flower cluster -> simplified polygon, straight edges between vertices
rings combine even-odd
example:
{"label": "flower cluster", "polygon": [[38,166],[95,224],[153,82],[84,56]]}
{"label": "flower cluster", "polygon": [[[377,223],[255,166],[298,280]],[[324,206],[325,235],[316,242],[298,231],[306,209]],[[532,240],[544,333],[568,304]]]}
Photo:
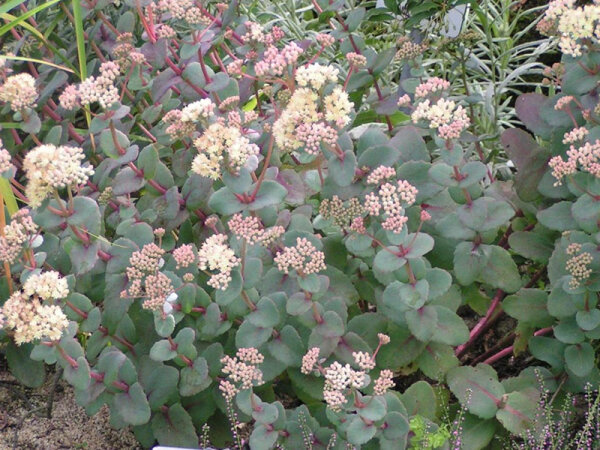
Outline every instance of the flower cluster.
{"label": "flower cluster", "polygon": [[414,59],[423,53],[429,46],[425,43],[421,43],[419,44],[412,41],[407,37],[402,37],[397,40],[398,49],[396,53],[395,58],[401,60],[407,60]]}
{"label": "flower cluster", "polygon": [[451,100],[441,98],[432,103],[431,99],[425,99],[417,104],[411,116],[413,123],[417,123],[423,120],[428,122],[429,128],[436,129],[440,137],[447,140],[459,138],[462,132],[470,126],[470,120],[465,109]]}
{"label": "flower cluster", "polygon": [[185,123],[192,122],[197,122],[203,119],[208,119],[214,115],[215,105],[210,99],[202,99],[185,106],[181,111],[181,115],[180,120]]}
{"label": "flower cluster", "polygon": [[370,172],[367,178],[367,184],[373,185],[377,185],[384,181],[396,177],[396,170],[392,167],[384,166],[380,166]]}
{"label": "flower cluster", "polygon": [[596,177],[600,177],[600,140],[597,140],[593,143],[586,143],[579,147],[571,146],[567,153],[568,159],[565,161],[560,155],[552,158],[548,163],[549,167],[553,169],[552,174],[556,179],[555,186],[562,184],[563,177],[575,174],[579,165],[579,169]]}
{"label": "flower cluster", "polygon": [[182,120],[183,116],[183,111],[176,109],[167,112],[161,120],[167,125],[165,132],[173,139],[182,139],[190,136],[196,131],[196,126],[194,122],[190,120],[185,122]]}
{"label": "flower cluster", "polygon": [[203,14],[201,9],[196,6],[192,0],[159,0],[157,3],[158,9],[163,12],[170,14],[171,17],[175,19],[182,20],[190,24],[210,23],[207,17]]}
{"label": "flower cluster", "polygon": [[436,77],[432,77],[425,82],[416,87],[415,94],[415,98],[424,98],[429,96],[443,91],[449,89],[450,83],[446,80]]}
{"label": "flower cluster", "polygon": [[[381,185],[378,189],[366,195],[365,200],[364,207],[370,216],[378,216],[383,212],[385,219],[382,224],[383,228],[396,233],[400,233],[408,219],[404,214],[404,208],[415,203],[418,190],[405,180],[398,180],[396,183],[386,182]],[[384,181],[383,177],[378,176],[374,179],[379,182]],[[378,171],[383,174],[383,169]]]}
{"label": "flower cluster", "polygon": [[559,37],[559,44],[561,51],[565,54],[575,57],[581,56],[584,50],[591,44],[597,44],[600,37],[600,4],[597,2],[581,6],[576,6],[576,0],[554,0],[549,3],[544,19],[542,32],[544,31],[548,34],[557,33]]}
{"label": "flower cluster", "polygon": [[145,279],[145,297],[147,297],[144,301],[142,305],[144,309],[153,310],[157,310],[164,309],[165,302],[174,291],[171,280],[162,272],[158,272],[154,274],[147,275]]}
{"label": "flower cluster", "polygon": [[325,401],[331,410],[336,411],[341,411],[342,407],[347,402],[346,391],[348,388],[359,389],[365,387],[367,379],[365,372],[352,369],[349,364],[343,365],[336,361],[329,366],[324,372],[325,384],[323,390],[323,394]]}
{"label": "flower cluster", "polygon": [[333,221],[338,227],[346,228],[357,218],[363,214],[364,210],[360,202],[357,198],[352,198],[344,203],[336,194],[330,199],[325,199],[320,203],[319,212],[323,218]]}
{"label": "flower cluster", "polygon": [[192,171],[202,176],[208,177],[216,180],[219,178],[223,170],[227,170],[234,174],[238,174],[240,170],[247,164],[250,158],[257,157],[260,151],[259,147],[255,143],[250,143],[249,139],[243,136],[239,128],[224,125],[220,122],[215,122],[198,138],[194,142],[194,146],[198,149],[199,153],[192,162]]}
{"label": "flower cluster", "polygon": [[[339,412],[346,403],[348,389],[362,389],[368,386],[369,380],[367,373],[376,367],[375,358],[382,345],[390,343],[390,337],[382,333],[378,333],[379,343],[373,354],[366,352],[352,352],[353,360],[360,370],[353,369],[350,364],[343,365],[336,361],[326,368],[321,367],[319,357],[319,347],[312,347],[302,358],[301,372],[306,375],[315,374],[322,374],[325,379],[323,394],[326,404],[334,411]],[[393,373],[389,370],[383,370],[373,386],[375,395],[384,395],[387,390],[394,386]]]}
{"label": "flower cluster", "polygon": [[223,393],[226,399],[230,400],[241,390],[248,389],[263,384],[262,371],[256,367],[264,361],[263,355],[259,353],[256,348],[239,348],[235,357],[225,356],[220,360],[223,365],[222,372],[227,375],[227,380],[221,380],[219,388]]}
{"label": "flower cluster", "polygon": [[301,373],[307,375],[311,374],[314,370],[319,361],[319,355],[320,351],[319,347],[313,347],[302,357]]}
{"label": "flower cluster", "polygon": [[273,76],[281,76],[285,74],[287,67],[295,65],[299,57],[304,51],[294,42],[293,42],[286,45],[283,49],[279,50],[273,45],[269,46],[265,51],[262,59],[255,64],[254,69],[258,77]]}
{"label": "flower cluster", "polygon": [[164,274],[158,271],[164,264],[163,256],[165,252],[163,249],[154,243],[150,243],[143,246],[141,250],[134,252],[129,259],[129,267],[127,267],[126,272],[129,282],[129,287],[121,293],[121,297],[145,298],[143,308],[151,310],[158,310],[162,309],[168,296],[172,294],[174,290],[170,279]]}
{"label": "flower cluster", "polygon": [[81,162],[85,157],[82,149],[78,147],[62,146],[57,147],[51,144],[47,144],[36,147],[27,154],[22,165],[28,179],[26,193],[33,208],[37,207],[56,189],[75,186],[85,183],[94,172],[90,166],[82,166]]}
{"label": "flower cluster", "polygon": [[346,57],[349,63],[353,68],[358,69],[359,69],[366,66],[367,62],[367,60],[365,56],[357,53],[351,52],[346,55]]}
{"label": "flower cluster", "polygon": [[9,103],[12,110],[16,112],[21,112],[27,109],[35,106],[38,95],[35,85],[35,79],[30,75],[26,73],[21,73],[15,75],[9,76],[0,87],[0,101]]}
{"label": "flower cluster", "polygon": [[269,246],[283,234],[286,230],[281,226],[276,226],[266,229],[259,218],[254,216],[250,216],[244,217],[238,213],[231,217],[231,218],[228,222],[228,226],[238,239],[245,239],[247,243],[251,245],[258,244],[265,246]]}
{"label": "flower cluster", "polygon": [[279,253],[275,256],[274,261],[277,264],[278,270],[288,275],[291,270],[295,270],[300,277],[304,277],[311,274],[326,270],[325,260],[325,256],[323,252],[317,250],[313,244],[306,238],[297,237],[296,241],[296,245],[292,247],[286,247]]}
{"label": "flower cluster", "polygon": [[336,82],[338,78],[339,70],[331,66],[326,66],[316,63],[305,66],[302,66],[297,69],[296,76],[296,81],[300,87],[310,87],[317,91],[327,84]]}
{"label": "flower cluster", "polygon": [[43,300],[56,300],[64,298],[69,294],[67,280],[61,277],[59,273],[55,271],[51,271],[38,274],[33,274],[28,277],[23,286],[24,295],[31,296],[37,295]]}
{"label": "flower cluster", "polygon": [[393,379],[393,371],[385,369],[380,372],[380,376],[374,381],[373,391],[375,395],[384,395],[387,391],[389,389],[395,386]]}
{"label": "flower cluster", "polygon": [[72,110],[80,106],[85,106],[97,102],[103,109],[107,109],[114,103],[119,103],[119,92],[114,83],[120,72],[120,67],[115,61],[109,61],[101,64],[99,77],[89,77],[77,85],[71,85],[67,86],[59,98],[60,106],[67,110]]}
{"label": "flower cluster", "polygon": [[575,128],[569,132],[566,132],[563,139],[563,144],[573,144],[577,142],[583,141],[587,136],[589,134],[589,130],[584,126]]}
{"label": "flower cluster", "polygon": [[282,114],[273,125],[273,134],[277,144],[282,150],[289,151],[297,150],[303,147],[309,155],[315,155],[319,153],[321,144],[334,145],[337,139],[337,130],[349,123],[353,104],[349,99],[347,94],[340,86],[336,86],[331,93],[322,97],[321,91],[324,86],[337,80],[338,70],[332,67],[318,64],[313,64],[299,68],[296,74],[296,81],[300,87],[295,90]]}
{"label": "flower cluster", "polygon": [[15,167],[12,163],[12,157],[10,153],[3,147],[3,143],[0,138],[0,176],[5,176],[3,177],[9,178],[13,176],[15,171]]}
{"label": "flower cluster", "polygon": [[186,268],[190,266],[196,262],[196,255],[193,246],[190,244],[185,244],[173,250],[172,255],[176,263],[176,269]]}
{"label": "flower cluster", "polygon": [[227,236],[223,234],[215,234],[207,239],[202,245],[198,252],[198,265],[201,270],[206,270],[217,273],[212,274],[207,284],[215,289],[226,290],[232,279],[231,273],[233,269],[239,265],[240,260],[236,257],[234,252],[227,244]]}
{"label": "flower cluster", "polygon": [[34,246],[39,240],[37,234],[38,228],[31,217],[28,209],[21,209],[13,215],[9,224],[4,227],[3,234],[0,238],[0,261],[6,262],[13,264],[21,254],[22,251],[25,246]]}
{"label": "flower cluster", "polygon": [[58,340],[69,323],[65,315],[59,306],[51,304],[45,304],[44,301],[58,300],[66,297],[69,293],[66,280],[60,277],[57,272],[48,272],[37,275],[31,275],[26,281],[22,291],[15,292],[8,298],[0,310],[0,326],[4,329],[13,333],[15,342],[18,345],[43,339]]}
{"label": "flower cluster", "polygon": [[569,286],[571,289],[575,289],[579,287],[583,281],[587,280],[593,271],[589,266],[593,261],[593,256],[588,252],[580,252],[582,248],[581,244],[573,243],[568,246],[566,251],[568,255],[573,255],[566,263],[566,269],[571,275],[569,282]]}
{"label": "flower cluster", "polygon": [[142,64],[146,59],[143,53],[142,53],[135,48],[132,43],[133,37],[132,33],[121,33],[117,38],[117,43],[112,51],[114,57],[122,71],[126,72],[134,65]]}

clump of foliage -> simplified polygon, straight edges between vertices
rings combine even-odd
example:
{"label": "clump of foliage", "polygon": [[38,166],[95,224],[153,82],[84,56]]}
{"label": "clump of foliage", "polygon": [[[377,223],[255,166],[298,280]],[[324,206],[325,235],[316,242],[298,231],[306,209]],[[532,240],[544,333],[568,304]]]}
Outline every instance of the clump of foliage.
{"label": "clump of foliage", "polygon": [[[536,419],[540,402],[597,389],[600,373],[595,360],[600,329],[598,304],[600,252],[600,145],[597,86],[600,79],[597,37],[599,4],[580,7],[569,1],[552,1],[539,28],[559,38],[564,60],[548,73],[551,96],[530,92],[518,98],[515,111],[525,127],[505,130],[500,141],[516,169],[513,179],[499,180],[483,157],[464,95],[458,95],[448,80],[430,75],[420,61],[424,44],[402,39],[400,48],[371,49],[356,32],[373,10],[314,0],[319,31],[299,42],[289,38],[280,26],[264,26],[241,15],[236,3],[201,4],[188,0],[74,2],[53,9],[52,2],[28,10],[24,2],[9,2],[0,12],[20,3],[22,15],[0,30],[13,32],[12,51],[1,58],[2,130],[0,202],[6,212],[0,225],[0,258],[3,262],[0,334],[11,371],[25,384],[38,387],[45,378],[45,365],[58,365],[89,415],[108,405],[113,427],[131,426],[140,443],[195,447],[208,442],[257,449],[282,448],[487,448],[495,437],[523,436],[532,445],[544,445],[548,429]],[[505,357],[527,352],[536,359],[513,376],[499,376],[494,366]],[[477,342],[492,325],[508,318],[513,328],[507,338],[482,351]],[[399,93],[380,81],[393,59],[410,63]],[[34,28],[41,20],[55,24],[44,36]],[[583,31],[573,28],[573,16],[587,21]],[[442,411],[458,411],[450,428]],[[324,56],[332,49],[345,57],[332,61]],[[583,439],[595,439],[591,425]],[[470,328],[465,319],[480,315]],[[32,36],[38,44],[23,45]]]}

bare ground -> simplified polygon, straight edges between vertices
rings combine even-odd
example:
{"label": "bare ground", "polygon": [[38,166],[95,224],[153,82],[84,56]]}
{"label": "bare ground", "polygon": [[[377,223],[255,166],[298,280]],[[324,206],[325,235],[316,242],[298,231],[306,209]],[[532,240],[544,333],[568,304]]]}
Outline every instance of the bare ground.
{"label": "bare ground", "polygon": [[[38,389],[29,389],[22,386],[0,365],[0,450],[24,449],[47,450],[72,449],[105,450],[140,449],[130,429],[116,430],[109,425],[109,413],[106,405],[96,416],[88,417],[83,408],[76,404],[72,388],[62,380],[56,387],[51,419],[46,418],[46,406],[48,397],[54,385],[54,374],[49,374],[46,384]],[[37,407],[42,410],[33,412]]]}

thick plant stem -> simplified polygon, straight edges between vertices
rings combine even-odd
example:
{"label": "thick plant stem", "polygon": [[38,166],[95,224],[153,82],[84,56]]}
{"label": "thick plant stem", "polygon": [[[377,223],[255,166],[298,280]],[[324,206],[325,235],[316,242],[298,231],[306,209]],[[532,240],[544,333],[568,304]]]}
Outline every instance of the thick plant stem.
{"label": "thick plant stem", "polygon": [[457,347],[455,353],[457,357],[462,356],[465,352],[477,339],[484,330],[485,327],[498,307],[505,294],[502,290],[498,289],[486,314],[475,326],[471,331],[469,340],[464,344]]}
{"label": "thick plant stem", "polygon": [[[483,361],[484,364],[488,364],[490,365],[505,357],[509,355],[513,352],[514,346],[512,345],[505,348],[493,355]],[[552,331],[552,327],[546,327],[548,328],[541,329],[535,332],[533,336],[539,336],[547,334]]]}

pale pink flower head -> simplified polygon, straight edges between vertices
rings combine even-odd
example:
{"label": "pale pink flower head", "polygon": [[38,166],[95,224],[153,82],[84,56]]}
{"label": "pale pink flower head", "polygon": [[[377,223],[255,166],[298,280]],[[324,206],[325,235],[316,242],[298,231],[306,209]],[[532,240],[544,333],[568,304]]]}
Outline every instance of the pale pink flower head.
{"label": "pale pink flower head", "polygon": [[320,349],[317,347],[313,347],[303,356],[302,360],[302,364],[301,371],[303,374],[308,375],[315,370],[315,366],[318,362]]}
{"label": "pale pink flower head", "polygon": [[385,369],[380,372],[380,376],[375,380],[373,389],[375,395],[385,395],[387,390],[395,386],[393,379],[393,373],[391,370]]}

